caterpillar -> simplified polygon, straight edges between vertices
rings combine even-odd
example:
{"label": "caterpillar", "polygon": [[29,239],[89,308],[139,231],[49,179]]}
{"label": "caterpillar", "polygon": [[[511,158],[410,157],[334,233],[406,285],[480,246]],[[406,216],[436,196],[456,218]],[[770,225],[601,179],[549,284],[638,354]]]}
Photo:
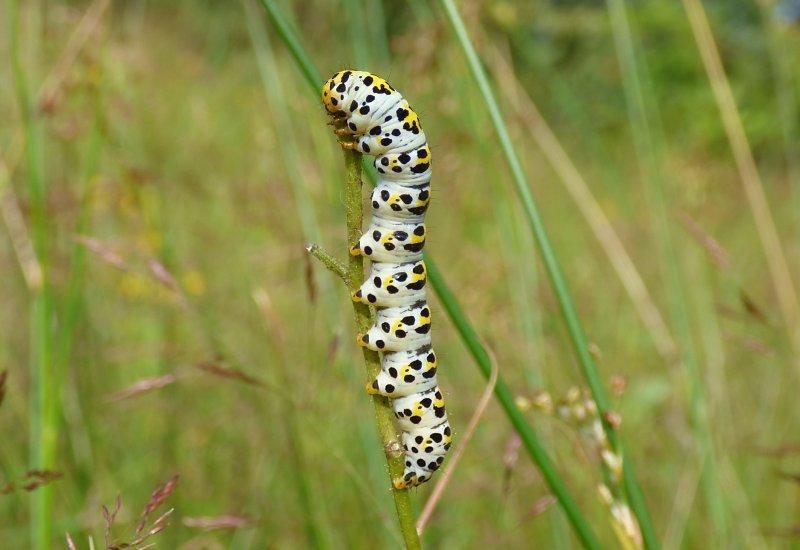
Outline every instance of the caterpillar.
{"label": "caterpillar", "polygon": [[368,394],[385,396],[390,399],[401,435],[405,464],[403,476],[392,481],[397,489],[417,486],[429,480],[433,472],[438,469],[451,445],[452,435],[437,377],[437,358],[431,343],[431,314],[426,297],[427,272],[422,256],[426,236],[425,215],[430,200],[431,152],[418,116],[403,97],[382,78],[364,71],[345,70],[335,73],[322,87],[322,101],[334,124],[336,135],[350,139],[341,141],[342,146],[375,157],[374,165],[378,173],[377,184],[371,195],[372,218],[368,228],[350,250],[351,255],[362,255],[371,260],[371,272],[363,284],[352,295],[352,299],[375,307],[375,323],[368,331],[357,335],[358,345],[380,352],[382,370],[367,387]]}

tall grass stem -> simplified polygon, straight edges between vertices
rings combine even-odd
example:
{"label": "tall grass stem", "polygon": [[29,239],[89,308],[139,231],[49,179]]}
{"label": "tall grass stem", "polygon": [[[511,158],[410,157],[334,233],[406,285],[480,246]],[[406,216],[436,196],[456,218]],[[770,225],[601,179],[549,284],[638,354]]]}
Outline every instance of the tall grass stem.
{"label": "tall grass stem", "polygon": [[631,508],[639,520],[644,540],[648,548],[656,548],[658,544],[642,494],[621,439],[614,428],[608,421],[609,399],[590,353],[582,327],[565,280],[562,273],[525,175],[484,70],[453,0],[440,0],[462,48],[475,81],[483,97],[498,136],[499,143],[511,171],[517,192],[522,203],[561,311],[576,355],[602,420],[604,430],[613,449],[623,457],[625,485]]}
{"label": "tall grass stem", "polygon": [[705,498],[713,517],[717,536],[727,537],[726,500],[719,487],[716,469],[716,455],[711,435],[710,417],[699,356],[693,337],[689,309],[689,300],[685,291],[680,259],[673,236],[666,193],[666,177],[662,169],[666,147],[663,129],[657,108],[648,99],[645,89],[646,69],[640,66],[624,0],[606,0],[618,61],[621,71],[632,137],[647,200],[653,216],[656,245],[667,290],[671,316],[680,351],[680,363],[688,382],[689,416],[700,462],[703,466],[701,481]]}
{"label": "tall grass stem", "polygon": [[619,236],[582,175],[528,93],[524,90],[514,74],[511,64],[494,48],[492,58],[493,64],[496,68],[499,82],[514,109],[560,179],[604,251],[633,304],[641,320],[649,332],[654,345],[661,356],[668,360],[674,360],[677,350],[675,342],[642,277]]}
{"label": "tall grass stem", "polygon": [[[398,519],[407,550],[421,548],[410,500],[409,489],[396,489],[390,481],[396,478],[402,478],[404,470],[402,447],[397,439],[393,411],[388,399],[382,396],[376,395],[371,397],[374,406],[377,426],[389,468],[390,482]],[[358,242],[362,232],[363,205],[361,167],[361,154],[354,151],[343,149],[346,172],[345,187],[345,204],[348,247]],[[362,256],[348,255],[347,269],[348,277],[348,289],[352,292],[360,287],[365,276]],[[354,316],[357,329],[360,333],[365,333],[373,326],[374,316],[367,304],[353,301]],[[375,380],[381,369],[379,353],[364,347],[363,351],[368,381]]]}
{"label": "tall grass stem", "polygon": [[800,312],[796,291],[760,175],[717,47],[704,7],[699,0],[682,0],[707,75],[722,119],[748,203],[752,212],[758,235],[762,245],[779,306],[789,337],[795,359],[795,365],[800,373]]}
{"label": "tall grass stem", "polygon": [[[29,92],[26,70],[24,66],[20,49],[21,20],[18,0],[7,0],[7,9],[10,43],[9,49],[13,78],[24,130],[25,140],[26,176],[31,212],[31,232],[34,249],[42,270],[41,286],[31,290],[29,321],[30,325],[31,451],[30,468],[45,470],[53,469],[58,435],[58,410],[57,402],[58,390],[55,386],[52,368],[50,323],[52,298],[50,292],[48,277],[48,228],[46,208],[46,189],[43,153],[44,130],[36,105]],[[37,550],[50,548],[52,528],[53,486],[48,484],[31,494],[31,547]],[[29,32],[36,33],[39,29],[33,28]]]}

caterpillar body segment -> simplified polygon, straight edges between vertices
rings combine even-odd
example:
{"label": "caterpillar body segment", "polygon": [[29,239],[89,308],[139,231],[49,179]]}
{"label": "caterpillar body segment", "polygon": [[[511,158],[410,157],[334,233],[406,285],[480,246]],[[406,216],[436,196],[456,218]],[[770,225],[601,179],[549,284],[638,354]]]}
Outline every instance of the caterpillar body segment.
{"label": "caterpillar body segment", "polygon": [[403,477],[392,481],[397,488],[414,487],[429,480],[442,463],[451,444],[452,434],[437,377],[438,361],[431,342],[431,314],[426,295],[427,272],[422,256],[426,236],[425,215],[430,201],[431,151],[418,116],[401,94],[382,78],[364,71],[344,70],[335,74],[322,87],[322,102],[334,120],[335,134],[352,138],[341,145],[375,157],[374,165],[378,173],[378,182],[371,196],[372,218],[369,226],[349,253],[368,257],[372,263],[371,272],[360,288],[353,292],[352,299],[376,307],[375,324],[366,332],[356,336],[359,345],[378,351],[381,357],[381,372],[367,387],[367,393],[390,397],[403,446],[405,467]]}
{"label": "caterpillar body segment", "polygon": [[367,388],[367,392],[374,395],[382,395],[395,399],[428,390],[436,386],[437,360],[431,346],[423,346],[415,350],[383,353],[382,369],[374,381]]}
{"label": "caterpillar body segment", "polygon": [[423,220],[430,200],[430,186],[428,182],[411,187],[407,185],[400,185],[390,182],[383,182],[373,190],[371,201],[374,216],[390,221],[406,221],[411,222]]}
{"label": "caterpillar body segment", "polygon": [[353,292],[353,300],[372,305],[379,302],[386,307],[395,307],[407,304],[411,299],[415,302],[424,301],[426,297],[424,289],[427,279],[427,274],[424,262],[420,261],[401,264],[384,263],[374,262],[369,276],[357,291]]}
{"label": "caterpillar body segment", "polygon": [[367,256],[374,262],[389,263],[403,263],[419,261],[422,257],[422,250],[424,246],[426,229],[424,223],[404,223],[400,221],[390,221],[374,216],[368,229],[351,249],[351,254]]}
{"label": "caterpillar body segment", "polygon": [[376,313],[375,323],[369,331],[359,336],[359,344],[375,351],[403,351],[409,349],[416,349],[430,344],[431,338],[430,332],[431,322],[431,315],[427,302],[421,301],[409,306],[379,308]]}

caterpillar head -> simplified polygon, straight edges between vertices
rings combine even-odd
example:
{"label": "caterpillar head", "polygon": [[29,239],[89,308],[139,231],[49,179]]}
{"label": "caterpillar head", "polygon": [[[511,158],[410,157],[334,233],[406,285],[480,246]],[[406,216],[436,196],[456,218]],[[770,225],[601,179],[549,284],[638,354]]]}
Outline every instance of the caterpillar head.
{"label": "caterpillar head", "polygon": [[322,102],[328,112],[333,115],[344,116],[345,100],[348,88],[348,84],[355,71],[349,70],[344,70],[336,73],[323,85],[322,92]]}
{"label": "caterpillar head", "polygon": [[322,102],[328,112],[334,116],[343,117],[350,115],[353,110],[350,106],[356,93],[363,95],[369,92],[376,94],[390,94],[395,90],[383,79],[364,71],[348,70],[336,72],[322,87]]}

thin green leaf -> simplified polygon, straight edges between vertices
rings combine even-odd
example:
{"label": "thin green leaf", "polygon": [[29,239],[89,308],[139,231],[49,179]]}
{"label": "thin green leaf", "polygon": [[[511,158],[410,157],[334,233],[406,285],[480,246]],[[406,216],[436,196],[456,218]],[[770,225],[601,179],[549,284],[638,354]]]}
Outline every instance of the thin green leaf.
{"label": "thin green leaf", "polygon": [[[582,371],[598,408],[608,440],[617,453],[623,456],[623,445],[618,434],[608,421],[609,401],[608,397],[590,353],[581,323],[534,198],[528,181],[512,143],[510,136],[485,72],[453,0],[440,0],[463,50],[474,79],[482,95],[499,140],[500,145],[512,174],[516,190],[527,217],[564,320]],[[658,545],[642,494],[629,460],[625,458],[623,463],[625,467],[624,481],[632,509],[638,518],[647,547],[655,549]]]}

